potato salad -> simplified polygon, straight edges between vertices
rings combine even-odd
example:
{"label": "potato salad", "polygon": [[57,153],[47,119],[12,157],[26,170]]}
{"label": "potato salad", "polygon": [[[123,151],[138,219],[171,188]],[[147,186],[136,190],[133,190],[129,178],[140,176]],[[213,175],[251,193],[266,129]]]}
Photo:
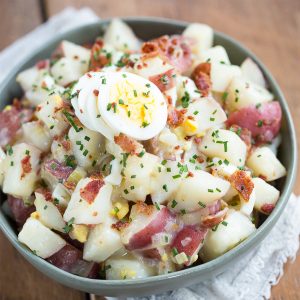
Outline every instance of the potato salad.
{"label": "potato salad", "polygon": [[22,97],[14,100],[0,112],[0,185],[7,198],[2,207],[15,222],[19,241],[36,255],[63,270],[83,277],[114,280],[127,280],[165,274],[210,261],[224,254],[252,235],[267,216],[272,213],[280,194],[274,181],[286,175],[286,170],[277,157],[277,149],[280,143],[281,107],[269,90],[263,74],[257,64],[249,57],[240,65],[232,65],[225,47],[213,44],[213,29],[204,24],[192,23],[179,35],[164,35],[148,41],[141,41],[126,23],[115,18],[107,27],[104,35],[89,44],[78,45],[66,40],[61,41],[49,59],[37,61],[35,65],[19,73],[16,79],[24,92]]}

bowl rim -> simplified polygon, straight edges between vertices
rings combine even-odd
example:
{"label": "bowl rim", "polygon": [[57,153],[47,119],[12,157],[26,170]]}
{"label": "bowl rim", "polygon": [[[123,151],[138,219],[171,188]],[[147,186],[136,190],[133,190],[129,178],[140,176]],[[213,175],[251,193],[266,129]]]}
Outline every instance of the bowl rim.
{"label": "bowl rim", "polygon": [[[278,101],[280,102],[283,113],[286,119],[287,129],[291,136],[292,145],[291,146],[291,166],[286,176],[286,181],[283,187],[278,203],[273,211],[259,228],[244,241],[226,253],[209,262],[189,268],[171,273],[139,279],[119,280],[106,280],[86,278],[71,274],[56,267],[45,260],[35,255],[27,248],[18,241],[17,235],[7,221],[2,210],[0,210],[0,228],[19,253],[35,265],[40,265],[41,268],[48,269],[57,275],[55,276],[68,278],[72,281],[84,283],[86,288],[91,287],[125,287],[134,287],[154,283],[158,281],[168,281],[178,277],[188,276],[193,273],[207,272],[212,271],[220,266],[225,265],[231,261],[236,257],[246,253],[255,247],[256,241],[261,241],[275,224],[287,203],[296,179],[297,165],[297,147],[295,130],[287,102],[278,84],[270,72],[260,60],[251,51],[238,41],[224,33],[214,30],[214,37],[218,36],[233,44],[244,52],[257,63],[273,87],[273,89],[278,95]],[[0,91],[15,77],[17,72],[24,67],[25,64],[45,49],[52,43],[61,41],[64,36],[75,32],[83,28],[99,26],[103,26],[114,18],[103,19],[68,30],[60,33],[51,38],[44,44],[38,47],[23,59],[18,66],[14,67],[0,84]],[[126,22],[136,22],[161,23],[167,25],[175,25],[183,28],[192,23],[189,22],[158,17],[119,17]]]}

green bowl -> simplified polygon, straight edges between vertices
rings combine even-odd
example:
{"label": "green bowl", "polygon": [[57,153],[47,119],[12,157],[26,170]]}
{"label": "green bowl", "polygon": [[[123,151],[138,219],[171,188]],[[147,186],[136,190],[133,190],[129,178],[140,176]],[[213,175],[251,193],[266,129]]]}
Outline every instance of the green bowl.
{"label": "green bowl", "polygon": [[[126,280],[96,280],[79,277],[58,269],[44,260],[38,257],[18,242],[16,231],[7,217],[0,210],[0,225],[1,229],[16,249],[32,264],[39,270],[56,281],[72,288],[95,294],[111,296],[134,296],[149,295],[175,289],[197,283],[215,276],[227,270],[248,252],[258,246],[271,230],[281,215],[287,203],[295,181],[297,165],[297,148],[295,132],[291,116],[285,99],[278,85],[268,70],[250,51],[233,39],[222,33],[214,32],[214,43],[224,46],[228,52],[232,63],[240,65],[246,57],[251,57],[261,68],[269,84],[271,90],[279,101],[283,112],[283,119],[281,131],[282,137],[282,143],[279,149],[279,157],[287,170],[287,176],[277,182],[281,193],[280,198],[273,212],[258,229],[246,240],[225,254],[207,263],[176,272],[144,279]],[[1,109],[15,97],[21,96],[22,92],[15,80],[17,73],[31,66],[37,61],[48,57],[62,39],[66,39],[80,44],[92,41],[103,32],[110,20],[104,20],[92,24],[83,26],[56,36],[36,51],[21,64],[13,69],[0,86]],[[189,23],[157,18],[126,18],[125,20],[135,32],[139,38],[147,40],[165,34],[180,34]],[[4,194],[0,200],[4,201]]]}

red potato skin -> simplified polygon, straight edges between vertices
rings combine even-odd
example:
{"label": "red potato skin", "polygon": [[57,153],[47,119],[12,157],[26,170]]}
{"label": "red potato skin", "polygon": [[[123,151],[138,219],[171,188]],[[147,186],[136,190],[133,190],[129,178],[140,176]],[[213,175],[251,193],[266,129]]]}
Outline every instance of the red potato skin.
{"label": "red potato skin", "polygon": [[171,245],[171,249],[176,248],[179,254],[183,252],[188,256],[192,257],[195,253],[197,251],[199,251],[199,248],[203,242],[204,239],[208,231],[208,229],[200,226],[192,225],[187,225],[182,228],[177,234],[174,239]]}
{"label": "red potato skin", "polygon": [[128,245],[125,246],[127,250],[134,250],[146,248],[152,244],[152,236],[156,234],[164,231],[166,226],[169,222],[174,222],[175,224],[175,216],[170,212],[168,208],[164,207],[163,206],[156,214],[155,218],[141,230],[133,235],[130,239]]}
{"label": "red potato skin", "polygon": [[22,199],[16,198],[10,195],[8,195],[8,204],[9,206],[15,221],[20,228],[21,228],[29,217],[31,213],[32,213],[36,210],[35,209],[34,205],[27,206]]}
{"label": "red potato skin", "polygon": [[279,132],[281,124],[282,115],[282,111],[279,102],[275,101],[271,102],[264,103],[259,107],[252,105],[241,109],[230,114],[227,123],[228,128],[232,125],[237,125],[241,127],[246,128],[251,131],[252,136],[255,140],[257,144],[260,144],[270,142],[276,137]]}
{"label": "red potato skin", "polygon": [[28,109],[25,109],[14,106],[12,106],[11,109],[0,112],[0,147],[3,147],[12,142],[17,132],[21,127],[22,123],[27,122],[31,120],[33,114],[32,110]]}
{"label": "red potato skin", "polygon": [[99,265],[95,263],[91,262],[87,262],[82,259],[82,251],[78,250],[78,249],[71,245],[68,244],[59,251],[48,258],[46,260],[53,265],[65,271],[84,277],[92,278],[96,278],[99,269]]}
{"label": "red potato skin", "polygon": [[44,165],[45,170],[55,177],[59,180],[62,181],[67,179],[73,171],[73,168],[68,166],[65,166],[56,160],[54,159],[53,159],[45,162]]}

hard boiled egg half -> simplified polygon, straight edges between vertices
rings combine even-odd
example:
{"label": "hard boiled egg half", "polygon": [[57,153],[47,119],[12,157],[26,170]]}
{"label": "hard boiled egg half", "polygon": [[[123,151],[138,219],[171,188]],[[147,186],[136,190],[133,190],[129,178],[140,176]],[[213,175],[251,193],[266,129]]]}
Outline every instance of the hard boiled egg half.
{"label": "hard boiled egg half", "polygon": [[112,140],[115,135],[122,133],[138,140],[146,140],[155,136],[165,127],[167,119],[167,105],[163,95],[156,85],[140,76],[126,72],[89,72],[79,79],[73,90],[78,96],[72,99],[72,103],[76,115],[83,124],[83,125],[92,130],[100,132],[107,138]]}

